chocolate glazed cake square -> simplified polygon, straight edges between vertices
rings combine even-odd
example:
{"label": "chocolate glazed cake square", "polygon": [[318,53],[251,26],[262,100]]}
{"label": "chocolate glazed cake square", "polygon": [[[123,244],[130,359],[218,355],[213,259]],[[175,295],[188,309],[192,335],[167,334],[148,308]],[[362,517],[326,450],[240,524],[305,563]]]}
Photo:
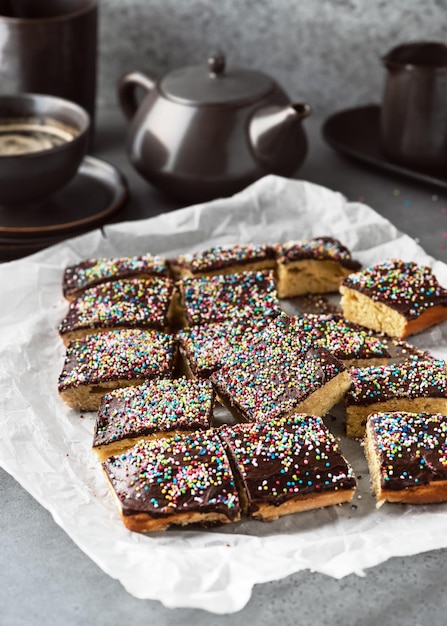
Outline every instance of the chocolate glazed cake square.
{"label": "chocolate glazed cake square", "polygon": [[117,389],[104,396],[101,401],[96,420],[92,447],[102,462],[109,456],[121,453],[133,445],[137,439],[143,438],[170,437],[199,430],[208,430],[211,426],[214,403],[214,391],[210,382],[204,379],[159,379],[148,381],[139,386]]}
{"label": "chocolate glazed cake square", "polygon": [[83,339],[72,341],[66,351],[63,368],[59,377],[58,386],[59,395],[70,407],[86,411],[97,411],[103,396],[113,389],[140,384],[146,380],[156,378],[167,378],[172,376],[175,355],[173,335],[147,330],[125,329],[89,335]]}
{"label": "chocolate glazed cake square", "polygon": [[191,524],[212,525],[239,521],[240,509],[238,495],[230,465],[223,446],[216,432],[211,431],[165,439],[138,442],[124,454],[108,458],[102,465],[125,526],[132,531],[143,532],[163,530],[173,525],[185,526]]}
{"label": "chocolate glazed cake square", "polygon": [[253,518],[269,521],[284,515],[350,501],[355,491],[356,482],[351,468],[343,456],[336,440],[319,417],[301,414],[263,422],[220,427],[219,435],[224,442],[238,480],[243,511]]}
{"label": "chocolate glazed cake square", "polygon": [[82,338],[91,333],[123,328],[132,328],[165,330],[168,326],[168,318],[174,286],[172,279],[156,276],[127,279],[108,282],[87,289],[79,296],[71,301],[67,314],[59,325],[59,333],[66,346],[72,340]]}
{"label": "chocolate glazed cake square", "polygon": [[350,321],[361,324],[376,331],[385,333],[392,337],[402,339],[422,331],[447,319],[447,290],[440,285],[430,267],[419,265],[414,262],[405,262],[399,259],[389,259],[356,273],[351,274],[340,284],[341,304],[344,317]]}
{"label": "chocolate glazed cake square", "polygon": [[255,342],[250,342],[230,354],[223,367],[211,375],[210,379],[216,389],[217,397],[233,414],[238,421],[265,421],[266,419],[292,415],[294,413],[307,413],[322,416],[342,399],[350,384],[348,373],[342,362],[324,348],[312,347],[313,340],[312,335],[296,332],[290,326],[293,321],[284,316],[274,321],[261,332]]}
{"label": "chocolate glazed cake square", "polygon": [[365,451],[370,471],[373,491],[376,497],[377,507],[386,501],[413,504],[428,504],[447,501],[447,416],[439,414],[400,412],[371,413],[368,417],[365,441]]}

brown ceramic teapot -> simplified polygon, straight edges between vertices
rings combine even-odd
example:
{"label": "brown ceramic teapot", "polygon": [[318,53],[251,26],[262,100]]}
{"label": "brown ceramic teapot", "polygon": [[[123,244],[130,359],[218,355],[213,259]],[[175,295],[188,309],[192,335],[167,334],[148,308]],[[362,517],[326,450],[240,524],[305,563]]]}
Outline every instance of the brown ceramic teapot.
{"label": "brown ceramic teapot", "polygon": [[[304,160],[308,144],[300,122],[312,112],[307,103],[292,103],[278,84],[264,73],[236,68],[226,68],[224,55],[218,54],[209,58],[207,66],[195,66],[177,70],[158,80],[137,71],[124,75],[118,86],[119,101],[123,111],[131,121],[128,138],[128,151],[131,162],[143,177],[162,190],[183,200],[198,202],[233,194],[264,175],[271,173],[292,177]],[[146,92],[140,104],[137,96],[138,87]]]}

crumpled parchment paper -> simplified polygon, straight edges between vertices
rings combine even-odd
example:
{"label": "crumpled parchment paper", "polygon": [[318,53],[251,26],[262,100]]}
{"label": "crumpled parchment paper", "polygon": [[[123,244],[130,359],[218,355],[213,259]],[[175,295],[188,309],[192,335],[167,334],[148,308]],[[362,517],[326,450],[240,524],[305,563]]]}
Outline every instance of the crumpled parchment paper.
{"label": "crumpled parchment paper", "polygon": [[[447,266],[429,257],[415,242],[365,204],[347,201],[341,194],[307,182],[268,176],[232,198],[213,201],[147,220],[111,225],[65,242],[27,258],[0,266],[2,293],[0,326],[0,464],[52,514],[72,540],[109,575],[120,580],[128,592],[139,598],[157,599],[168,607],[195,607],[218,613],[238,612],[248,601],[254,584],[277,579],[306,568],[338,578],[358,572],[394,556],[411,554],[447,546],[447,504],[427,506],[385,505],[377,510],[371,494],[367,466],[360,444],[343,436],[343,415],[327,424],[340,439],[341,447],[358,477],[358,491],[351,504],[291,515],[270,523],[247,521],[212,530],[175,530],[144,536],[125,530],[91,445],[95,414],[81,414],[66,407],[57,395],[57,380],[62,367],[64,349],[56,329],[68,306],[60,291],[64,266],[89,257],[131,255],[149,253],[170,256],[226,242],[274,242],[328,235],[338,237],[364,265],[394,256],[431,265],[442,284],[447,285]],[[447,326],[443,324],[414,338],[414,343],[441,358],[447,358]]]}

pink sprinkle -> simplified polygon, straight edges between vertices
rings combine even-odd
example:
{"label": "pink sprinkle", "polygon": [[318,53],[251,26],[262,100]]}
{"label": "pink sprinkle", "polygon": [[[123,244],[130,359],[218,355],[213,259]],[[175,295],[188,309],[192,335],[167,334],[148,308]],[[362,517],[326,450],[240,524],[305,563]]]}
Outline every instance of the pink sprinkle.
{"label": "pink sprinkle", "polygon": [[444,208],[441,208],[440,212],[443,214],[446,214],[447,212],[447,207],[442,207]]}
{"label": "pink sprinkle", "polygon": [[443,232],[442,234],[442,238],[445,238],[443,239],[447,238],[447,232]]}

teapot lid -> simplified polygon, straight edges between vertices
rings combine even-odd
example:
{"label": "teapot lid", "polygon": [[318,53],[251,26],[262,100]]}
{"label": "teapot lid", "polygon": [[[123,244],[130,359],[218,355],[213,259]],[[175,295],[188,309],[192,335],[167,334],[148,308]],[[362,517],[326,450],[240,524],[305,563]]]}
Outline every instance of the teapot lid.
{"label": "teapot lid", "polygon": [[247,70],[240,68],[234,68],[226,69],[226,63],[224,54],[219,53],[210,56],[208,60],[208,66],[194,66],[176,70],[170,73],[160,81],[159,85],[161,90],[167,98],[188,104],[201,105],[209,105],[230,104],[239,105],[261,99],[271,92],[274,87],[274,81],[266,75],[260,72]]}

